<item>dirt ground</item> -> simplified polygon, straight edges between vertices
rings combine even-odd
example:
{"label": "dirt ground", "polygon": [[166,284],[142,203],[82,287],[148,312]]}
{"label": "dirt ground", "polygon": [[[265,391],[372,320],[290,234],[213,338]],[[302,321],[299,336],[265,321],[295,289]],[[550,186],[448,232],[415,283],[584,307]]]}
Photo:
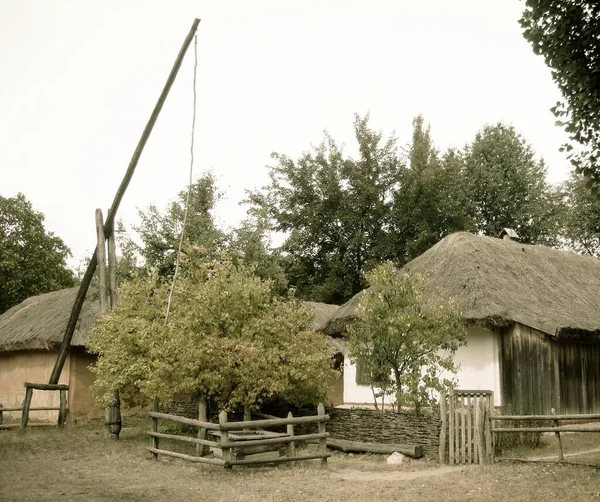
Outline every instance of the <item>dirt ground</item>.
{"label": "dirt ground", "polygon": [[[200,465],[163,457],[156,462],[144,448],[150,441],[144,434],[150,427],[146,420],[138,419],[123,430],[121,440],[113,442],[104,439],[101,422],[95,421],[71,425],[62,430],[55,428],[34,428],[23,434],[16,431],[0,431],[0,501],[153,501],[313,501],[441,501],[523,501],[567,498],[572,501],[600,500],[600,470],[582,466],[500,463],[490,466],[439,467],[435,461],[410,461],[398,466],[387,466],[383,456],[334,454],[329,460],[327,468],[320,468],[318,461],[277,467],[239,468],[227,471],[220,467]],[[564,438],[565,452],[600,449],[600,434],[586,439]],[[545,438],[540,449],[528,452],[533,456],[551,456],[554,452],[553,438]],[[591,453],[583,458],[600,460],[600,453]]]}

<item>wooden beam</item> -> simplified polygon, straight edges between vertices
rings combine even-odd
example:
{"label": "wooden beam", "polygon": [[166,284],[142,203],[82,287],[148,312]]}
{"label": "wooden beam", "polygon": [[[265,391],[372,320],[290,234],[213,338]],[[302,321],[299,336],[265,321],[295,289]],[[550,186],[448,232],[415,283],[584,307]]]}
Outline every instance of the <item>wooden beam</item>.
{"label": "wooden beam", "polygon": [[282,444],[297,441],[304,441],[325,439],[329,437],[329,433],[325,432],[326,433],[317,433],[300,435],[290,436],[289,435],[281,437],[252,440],[235,441],[221,442],[221,446],[231,448],[260,445],[265,445]]}
{"label": "wooden beam", "polygon": [[396,452],[401,453],[412,458],[421,458],[423,455],[423,448],[419,445],[393,444],[366,443],[362,442],[337,439],[338,438],[327,438],[327,446],[330,448],[339,450],[345,452],[382,454],[390,454]]}
{"label": "wooden beam", "polygon": [[107,276],[106,253],[106,240],[104,232],[104,223],[101,209],[95,209],[95,215],[97,242],[96,252],[98,260],[97,260],[100,302],[100,314],[106,314],[109,310],[109,303],[107,291]]}
{"label": "wooden beam", "polygon": [[600,414],[572,414],[556,415],[553,414],[549,415],[498,415],[493,416],[493,421],[514,420],[546,420],[550,421],[555,420],[600,420]]}
{"label": "wooden beam", "polygon": [[253,428],[260,428],[280,426],[292,424],[318,423],[321,422],[329,421],[330,419],[329,415],[324,415],[320,416],[308,416],[304,417],[282,418],[250,421],[234,422],[229,422],[221,426],[219,430],[238,430],[250,427]]}
{"label": "wooden beam", "polygon": [[308,455],[291,457],[283,457],[271,459],[255,459],[233,460],[229,462],[226,462],[226,466],[242,465],[263,464],[281,463],[318,459],[325,460],[331,456],[331,454],[315,454],[313,455]]}
{"label": "wooden beam", "polygon": [[146,447],[146,450],[152,452],[153,456],[164,455],[182,459],[193,462],[211,464],[215,465],[224,466],[225,462],[220,459],[213,459],[188,455],[155,448],[151,447]]}
{"label": "wooden beam", "polygon": [[159,438],[172,440],[184,442],[188,442],[193,443],[197,445],[202,445],[210,447],[219,447],[219,442],[213,441],[186,436],[161,433],[152,431],[147,433],[150,436],[154,438]]}
{"label": "wooden beam", "polygon": [[58,426],[61,427],[65,424],[67,416],[67,390],[60,390],[60,399],[59,397],[60,404],[58,418]]}
{"label": "wooden beam", "polygon": [[108,237],[108,268],[109,288],[110,310],[115,309],[117,304],[117,271],[116,248],[114,230]]}
{"label": "wooden beam", "polygon": [[46,391],[53,391],[68,390],[69,386],[65,384],[45,384],[25,382],[24,386],[27,388]]}
{"label": "wooden beam", "polygon": [[219,425],[210,422],[206,422],[194,419],[190,419],[185,417],[152,411],[148,413],[149,417],[153,418],[162,419],[194,426],[198,427],[202,427],[208,430],[219,430]]}
{"label": "wooden beam", "polygon": [[[104,229],[105,236],[110,236],[113,232],[115,216],[125,192],[132,178],[146,143],[156,122],[183,61],[185,55],[200,22],[199,18],[195,19],[186,37],[152,113],[147,123],[129,164],[128,168],[116,194],[108,213]],[[59,351],[58,357],[48,383],[54,384],[58,383],[61,374],[83,304],[97,265],[97,255],[95,251],[84,275],[77,294]]]}
{"label": "wooden beam", "polygon": [[571,432],[592,433],[596,433],[600,432],[600,427],[592,429],[588,428],[583,429],[576,426],[543,427],[534,427],[512,428],[494,428],[490,431],[493,433],[511,433],[534,432]]}

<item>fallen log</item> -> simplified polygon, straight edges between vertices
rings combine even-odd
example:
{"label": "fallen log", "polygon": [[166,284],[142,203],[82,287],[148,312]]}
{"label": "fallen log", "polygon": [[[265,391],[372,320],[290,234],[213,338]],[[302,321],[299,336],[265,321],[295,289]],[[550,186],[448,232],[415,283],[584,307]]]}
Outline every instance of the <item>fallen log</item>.
{"label": "fallen log", "polygon": [[401,453],[412,458],[421,458],[423,455],[423,448],[419,445],[383,444],[375,443],[369,443],[345,440],[334,438],[327,438],[327,447],[345,452],[360,453],[389,454],[396,452]]}

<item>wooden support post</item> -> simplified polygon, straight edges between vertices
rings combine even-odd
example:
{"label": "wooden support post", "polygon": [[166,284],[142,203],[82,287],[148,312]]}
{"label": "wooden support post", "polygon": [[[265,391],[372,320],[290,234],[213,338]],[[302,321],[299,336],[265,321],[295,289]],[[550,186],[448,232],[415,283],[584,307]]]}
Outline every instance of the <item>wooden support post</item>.
{"label": "wooden support post", "polygon": [[[104,229],[104,234],[110,236],[113,232],[114,220],[122,199],[134,173],[145,146],[174,82],[188,48],[197,30],[200,20],[195,19],[189,32],[186,37],[152,113],[143,131],[123,179],[116,193],[108,213]],[[50,378],[49,383],[54,384],[58,383],[66,358],[83,304],[97,265],[97,253],[94,253],[83,277],[77,294],[59,351],[57,359]]]}
{"label": "wooden support post", "polygon": [[109,306],[107,290],[107,279],[106,256],[106,241],[104,231],[104,223],[101,209],[96,209],[95,212],[96,230],[97,236],[97,245],[96,249],[99,285],[100,303],[100,314],[106,314],[109,310]]}
{"label": "wooden support post", "polygon": [[66,423],[67,405],[67,391],[62,389],[59,391],[60,395],[60,401],[58,419],[58,426],[61,427]]}
{"label": "wooden support post", "polygon": [[3,406],[0,402],[0,425],[2,424],[3,420]]}
{"label": "wooden support post", "polygon": [[[152,416],[152,429],[151,427],[152,432],[157,433],[158,431],[158,419]],[[155,436],[152,436],[152,448],[155,450],[159,450],[159,438]],[[158,402],[155,398],[152,405],[152,411],[157,412],[159,409]],[[158,458],[158,454],[154,451],[152,452],[152,456],[156,461]]]}
{"label": "wooden support post", "polygon": [[[251,411],[251,409],[249,405],[245,404],[243,408],[243,420],[244,422],[248,422],[252,420]],[[248,427],[243,430],[252,430],[250,429],[252,428]]]}
{"label": "wooden support post", "polygon": [[[225,469],[231,469],[231,463],[230,463],[232,459],[231,448],[223,445],[229,444],[229,431],[221,429],[220,434],[220,445],[222,452],[222,457],[225,464]],[[219,413],[219,425],[222,426],[227,423],[227,412],[224,410]]]}
{"label": "wooden support post", "polygon": [[[561,436],[559,431],[555,432],[555,433],[558,443],[559,453],[558,458],[559,462],[563,462],[564,461],[564,457]],[[553,424],[556,428],[560,425],[558,420],[553,420]],[[552,408],[552,409],[552,413],[554,416],[555,412],[554,408]]]}
{"label": "wooden support post", "polygon": [[114,230],[108,237],[108,269],[109,289],[110,311],[117,307],[117,280],[116,249]]}
{"label": "wooden support post", "polygon": [[31,404],[33,388],[29,387],[26,387],[26,391],[25,398],[23,402],[23,405],[21,421],[21,430],[24,432],[26,429],[29,417],[29,412]]}
{"label": "wooden support post", "polygon": [[[327,453],[326,438],[324,438],[319,440],[319,445],[318,450],[319,454],[324,455],[328,454]],[[326,422],[321,420],[318,424],[318,434],[326,434]],[[325,416],[325,408],[322,402],[318,404],[317,411],[317,415],[321,416]],[[327,466],[327,457],[323,457],[321,460],[321,466]]]}
{"label": "wooden support post", "polygon": [[442,391],[440,395],[440,411],[441,425],[439,441],[439,464],[446,464],[446,431],[448,422],[447,417],[447,409],[446,402],[447,396],[445,391]]}
{"label": "wooden support post", "polygon": [[[207,422],[207,400],[205,396],[201,396],[199,400],[198,419],[203,422]],[[209,447],[205,445],[197,444],[196,447],[196,455],[200,457],[209,454]],[[207,433],[207,429],[203,427],[199,427],[197,435],[198,439],[202,440],[206,440]]]}
{"label": "wooden support post", "polygon": [[[294,441],[290,441],[287,446],[286,451],[286,455],[291,458],[295,457],[295,443]],[[287,427],[287,432],[288,436],[293,437],[294,437],[294,425],[292,424],[288,424]],[[293,418],[293,415],[291,411],[288,414],[287,418]]]}

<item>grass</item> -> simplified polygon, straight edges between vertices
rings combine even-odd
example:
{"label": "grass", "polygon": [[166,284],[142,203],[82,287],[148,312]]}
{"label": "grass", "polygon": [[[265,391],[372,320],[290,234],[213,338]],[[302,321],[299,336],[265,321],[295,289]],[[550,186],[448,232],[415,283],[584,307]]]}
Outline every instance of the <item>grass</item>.
{"label": "grass", "polygon": [[[155,462],[144,448],[150,443],[145,433],[151,427],[146,419],[127,419],[121,440],[113,442],[104,439],[101,421],[74,424],[63,429],[43,428],[30,429],[24,435],[17,431],[0,431],[0,501],[51,501],[60,500],[109,501],[246,501],[349,501],[376,500],[380,502],[403,501],[512,501],[539,500],[545,498],[580,500],[600,499],[600,470],[585,467],[538,464],[516,464],[502,463],[491,466],[439,467],[434,462],[411,461],[399,466],[387,466],[384,457],[373,455],[347,455],[335,453],[324,470],[317,462],[257,468],[235,468],[231,473],[219,467],[199,465],[162,457]],[[573,443],[570,435],[565,435],[565,452],[585,445]],[[540,456],[546,453],[544,436],[539,452]],[[553,454],[552,445],[548,442],[548,454]]]}

